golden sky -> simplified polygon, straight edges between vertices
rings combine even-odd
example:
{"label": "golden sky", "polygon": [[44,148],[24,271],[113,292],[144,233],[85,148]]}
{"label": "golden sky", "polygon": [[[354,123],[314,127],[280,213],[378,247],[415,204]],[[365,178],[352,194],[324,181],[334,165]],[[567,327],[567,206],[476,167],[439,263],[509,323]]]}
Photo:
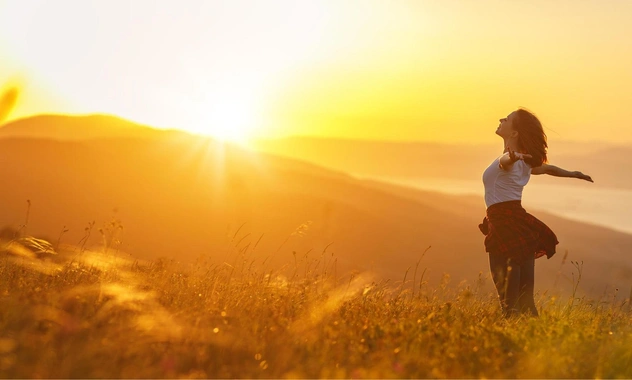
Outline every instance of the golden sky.
{"label": "golden sky", "polygon": [[601,140],[632,143],[632,6],[632,0],[592,1],[403,0],[259,1],[168,0],[102,1],[76,0],[0,0],[0,81],[20,81],[25,91],[13,118],[44,112],[85,113],[110,113],[158,127],[174,127],[229,137],[280,137],[290,135],[309,135],[367,139],[428,140],[478,143],[493,141],[498,119],[520,106],[534,111],[544,123],[551,140]]}

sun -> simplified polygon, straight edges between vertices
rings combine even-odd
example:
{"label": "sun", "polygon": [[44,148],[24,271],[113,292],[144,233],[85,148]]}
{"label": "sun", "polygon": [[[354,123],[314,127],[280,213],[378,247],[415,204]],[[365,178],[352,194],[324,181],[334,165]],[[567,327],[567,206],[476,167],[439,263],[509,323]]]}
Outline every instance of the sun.
{"label": "sun", "polygon": [[200,109],[196,110],[194,120],[188,128],[191,132],[212,137],[223,141],[241,144],[246,144],[250,138],[257,121],[255,109],[245,97],[232,97],[225,94],[221,96],[214,97],[200,105]]}
{"label": "sun", "polygon": [[214,109],[210,110],[205,122],[206,126],[201,132],[224,141],[244,143],[249,139],[251,130],[254,123],[254,118],[250,110],[240,104],[234,103],[219,103]]}

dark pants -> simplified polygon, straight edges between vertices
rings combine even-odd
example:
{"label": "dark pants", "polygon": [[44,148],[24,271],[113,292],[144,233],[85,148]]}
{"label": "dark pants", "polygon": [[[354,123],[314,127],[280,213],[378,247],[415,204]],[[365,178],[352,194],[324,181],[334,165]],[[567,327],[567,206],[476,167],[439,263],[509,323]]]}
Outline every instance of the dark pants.
{"label": "dark pants", "polygon": [[539,316],[534,301],[534,279],[535,257],[521,261],[505,258],[500,255],[493,254],[489,254],[490,266],[492,277],[499,295],[501,305],[504,315],[507,317],[520,314],[525,314],[533,316]]}

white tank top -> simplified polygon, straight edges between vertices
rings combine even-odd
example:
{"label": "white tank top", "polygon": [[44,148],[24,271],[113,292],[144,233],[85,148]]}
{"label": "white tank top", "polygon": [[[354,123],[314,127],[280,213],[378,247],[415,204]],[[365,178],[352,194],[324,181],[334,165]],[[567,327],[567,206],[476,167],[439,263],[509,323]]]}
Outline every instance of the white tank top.
{"label": "white tank top", "polygon": [[501,169],[499,161],[502,155],[494,160],[484,172],[482,177],[485,190],[485,202],[487,207],[497,203],[515,200],[521,200],[523,189],[530,179],[531,171],[531,167],[523,161],[519,160],[514,163],[509,171]]}

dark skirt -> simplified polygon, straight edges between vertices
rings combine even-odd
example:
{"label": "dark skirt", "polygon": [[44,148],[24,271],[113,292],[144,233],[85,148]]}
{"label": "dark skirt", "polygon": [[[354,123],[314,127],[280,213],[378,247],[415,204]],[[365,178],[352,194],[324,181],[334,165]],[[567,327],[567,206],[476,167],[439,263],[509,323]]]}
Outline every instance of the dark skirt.
{"label": "dark skirt", "polygon": [[545,224],[527,212],[519,200],[498,203],[491,206],[487,209],[487,214],[479,228],[486,237],[484,242],[487,253],[501,255],[508,258],[520,260],[531,257],[539,258],[545,255],[550,258],[554,255],[558,241],[553,231]]}

